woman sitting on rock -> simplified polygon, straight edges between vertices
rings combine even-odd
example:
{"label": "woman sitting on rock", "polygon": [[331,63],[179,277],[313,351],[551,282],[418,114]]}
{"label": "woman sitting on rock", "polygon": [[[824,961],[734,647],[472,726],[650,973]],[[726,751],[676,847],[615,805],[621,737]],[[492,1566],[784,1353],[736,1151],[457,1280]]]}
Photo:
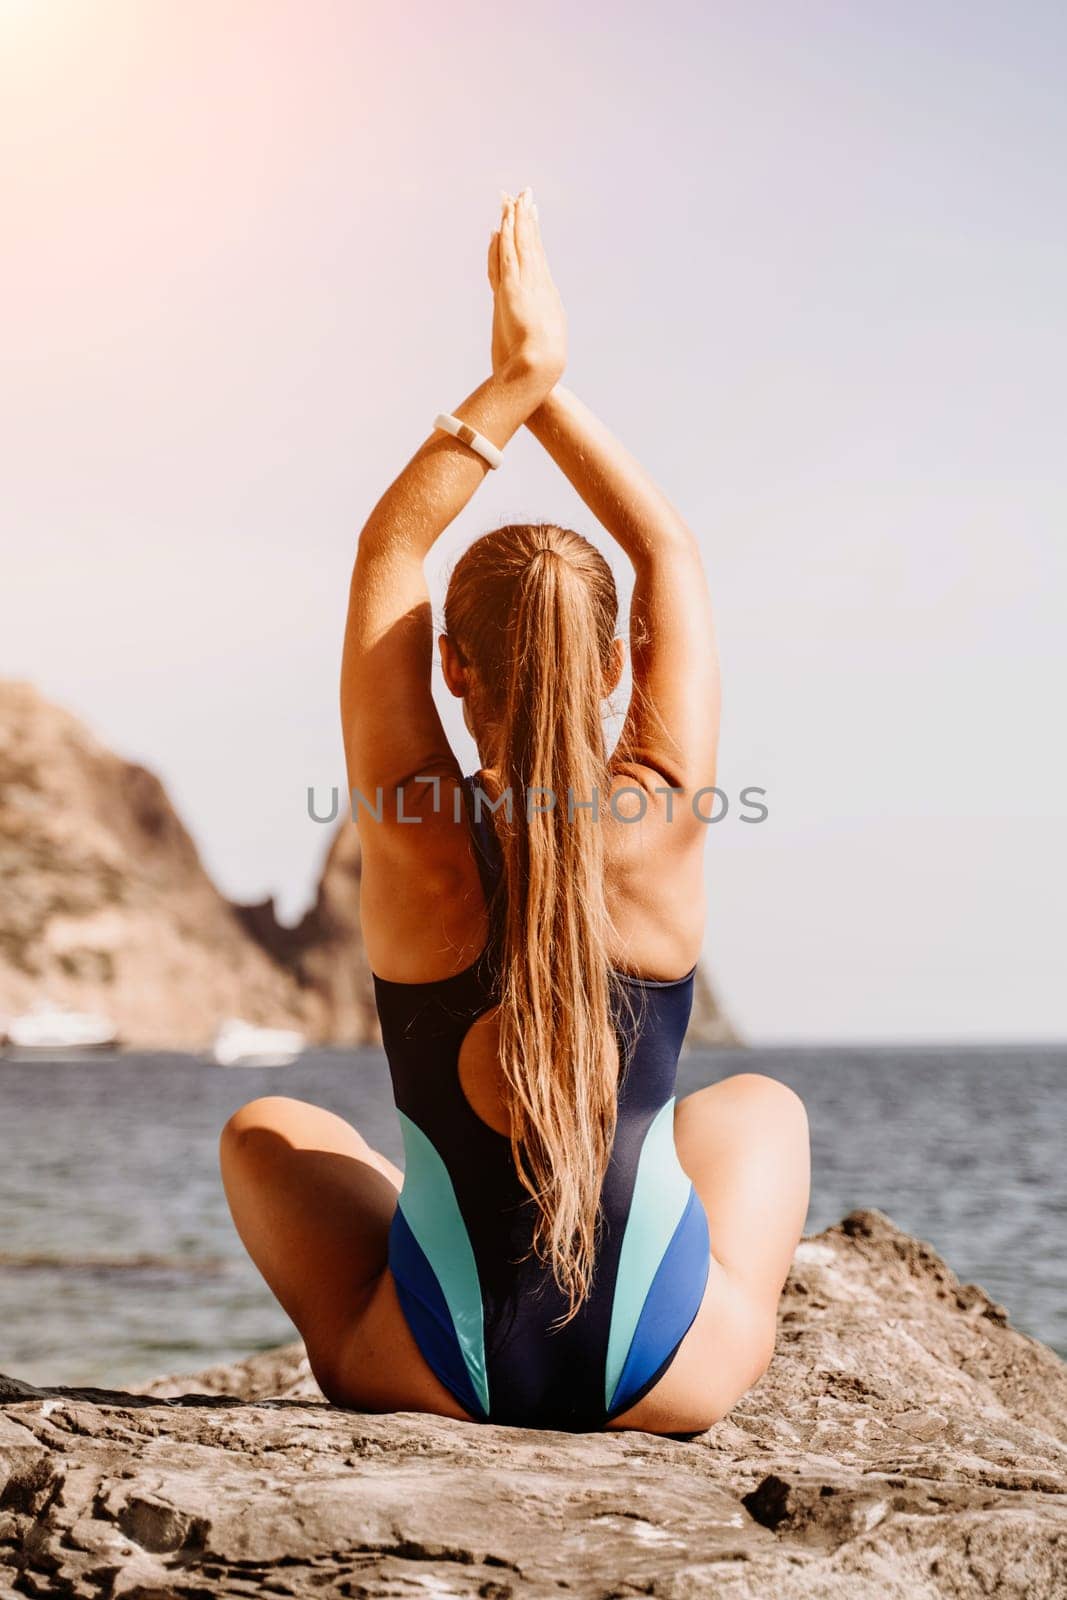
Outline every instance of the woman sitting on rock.
{"label": "woman sitting on rock", "polygon": [[[529,191],[505,200],[488,256],[493,295],[492,374],[430,434],[373,510],[360,537],[350,595],[342,674],[343,734],[363,843],[361,920],[405,1146],[403,1174],[335,1114],[285,1098],[258,1099],[234,1115],[222,1136],[223,1177],[237,1227],[256,1264],[305,1339],[311,1366],[325,1394],[339,1405],[549,1428],[700,1432],[719,1419],[766,1369],[774,1347],[777,1303],[806,1214],[809,1172],[806,1115],[793,1091],[762,1075],[736,1075],[675,1102],[674,1087],[704,928],[703,845],[716,761],[719,683],[707,587],[697,540],[651,479],[561,382],[566,326]],[[432,617],[423,560],[525,424],[633,564],[631,704],[613,754],[605,741],[606,708],[624,667],[616,591],[609,563],[582,535],[546,522],[509,524],[474,540],[452,571],[439,647],[444,677],[478,746],[480,771],[464,778],[431,698]]]}

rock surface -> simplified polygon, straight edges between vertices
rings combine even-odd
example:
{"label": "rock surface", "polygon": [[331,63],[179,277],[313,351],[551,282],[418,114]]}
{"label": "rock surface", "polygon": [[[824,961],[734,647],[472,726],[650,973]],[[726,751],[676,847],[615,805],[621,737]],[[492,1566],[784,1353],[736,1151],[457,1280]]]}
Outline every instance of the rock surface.
{"label": "rock surface", "polygon": [[1000,1600],[1062,1600],[1067,1593],[1067,1368],[1046,1347],[1014,1331],[981,1288],[961,1284],[933,1251],[874,1212],[858,1212],[801,1246],[782,1303],[778,1352],[769,1372],[723,1423],[696,1440],[668,1439],[633,1433],[572,1436],[458,1423],[409,1413],[381,1416],[338,1410],[321,1401],[298,1346],[186,1379],[161,1380],[139,1394],[31,1387],[0,1378],[0,1596],[288,1596],[652,1596],[672,1600],[922,1600],[995,1595]]}
{"label": "rock surface", "polygon": [[[235,1014],[261,1024],[300,1027],[316,1042],[355,1045],[378,1042],[372,984],[359,922],[360,849],[357,829],[350,820],[339,828],[328,855],[314,904],[296,928],[278,924],[272,902],[236,907],[219,894],[157,777],[103,748],[76,718],[45,700],[29,684],[0,681],[0,1024],[40,1000],[105,1013],[131,1047],[201,1049],[210,1042],[220,1021]],[[737,1043],[703,973],[689,1036],[692,1044]]]}

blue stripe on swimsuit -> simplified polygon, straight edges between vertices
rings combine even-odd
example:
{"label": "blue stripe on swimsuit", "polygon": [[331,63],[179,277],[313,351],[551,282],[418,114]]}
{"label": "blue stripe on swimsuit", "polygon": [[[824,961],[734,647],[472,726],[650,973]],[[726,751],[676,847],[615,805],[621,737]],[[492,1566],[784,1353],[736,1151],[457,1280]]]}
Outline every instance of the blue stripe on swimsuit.
{"label": "blue stripe on swimsuit", "polygon": [[[568,1307],[549,1269],[531,1255],[534,1209],[515,1172],[509,1140],[482,1122],[463,1094],[458,1071],[460,1047],[472,1024],[496,1003],[493,937],[477,963],[452,978],[424,984],[398,984],[374,977],[376,1001],[404,1139],[406,1177],[390,1233],[389,1262],[405,1318],[428,1364],[467,1412],[478,1420],[574,1431],[596,1430],[637,1402],[664,1374],[701,1306],[711,1253],[704,1210],[676,1155],[673,1134],[674,1091],[678,1056],[692,1009],[694,974],[667,984],[622,975],[615,1027],[627,1062],[620,1078],[615,1142],[602,1193],[602,1223],[593,1289],[574,1318],[561,1329],[550,1326]],[[475,779],[465,780],[485,892],[491,905],[501,869],[495,834],[473,803]]]}

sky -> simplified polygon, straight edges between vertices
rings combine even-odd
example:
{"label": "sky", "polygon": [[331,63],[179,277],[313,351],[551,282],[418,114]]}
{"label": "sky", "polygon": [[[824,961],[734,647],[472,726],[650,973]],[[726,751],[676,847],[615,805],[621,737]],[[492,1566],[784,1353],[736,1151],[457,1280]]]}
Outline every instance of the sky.
{"label": "sky", "polygon": [[[1063,938],[1063,721],[1065,568],[1067,13],[1052,5],[709,3],[383,7],[347,0],[0,0],[0,144],[3,494],[0,506],[0,675],[30,679],[120,752],[158,771],[223,891],[298,915],[310,901],[330,830],[308,818],[307,791],[345,787],[336,686],[348,579],[362,521],[433,425],[488,376],[491,303],[484,262],[501,190],[531,185],[571,330],[567,381],[646,465],[695,529],[707,559],[725,683],[719,783],[734,804],[709,834],[707,958],[729,1013],[751,1041],[1042,1041],[1067,1034]],[[521,434],[435,551],[427,568],[439,602],[448,564],[471,538],[506,519],[552,518],[611,544],[531,436]],[[749,784],[767,790],[767,822],[743,825],[737,796]],[[467,771],[474,752],[441,698]]]}

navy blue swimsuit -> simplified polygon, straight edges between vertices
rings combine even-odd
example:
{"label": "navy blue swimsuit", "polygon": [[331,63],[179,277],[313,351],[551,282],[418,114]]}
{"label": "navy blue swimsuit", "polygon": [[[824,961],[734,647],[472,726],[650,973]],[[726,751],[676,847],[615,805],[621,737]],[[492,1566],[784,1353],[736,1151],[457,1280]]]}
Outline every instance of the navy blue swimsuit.
{"label": "navy blue swimsuit", "polygon": [[499,848],[492,826],[474,803],[475,778],[464,780],[480,873],[494,931],[475,964],[448,979],[411,985],[374,978],[376,1000],[405,1146],[405,1179],[389,1238],[389,1262],[405,1317],[427,1362],[461,1405],[477,1420],[576,1431],[596,1430],[639,1400],[663,1375],[702,1303],[710,1259],[706,1214],[677,1157],[672,1132],[677,1061],[693,1005],[694,973],[669,983],[616,974],[634,1006],[617,999],[615,1023],[621,1062],[616,1136],[602,1191],[602,1222],[592,1291],[571,1321],[558,1330],[549,1326],[569,1308],[548,1267],[530,1253],[536,1212],[515,1171],[509,1138],[493,1130],[472,1108],[459,1081],[459,1050],[473,1023],[496,1004]]}

